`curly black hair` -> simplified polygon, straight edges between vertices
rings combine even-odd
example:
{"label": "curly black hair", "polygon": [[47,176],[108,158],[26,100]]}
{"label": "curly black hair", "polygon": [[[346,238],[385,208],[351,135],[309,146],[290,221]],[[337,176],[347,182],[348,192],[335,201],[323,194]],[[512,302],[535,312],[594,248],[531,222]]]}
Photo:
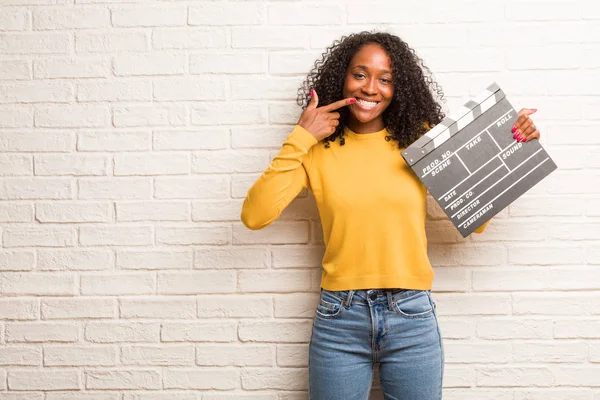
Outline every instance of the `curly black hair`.
{"label": "curly black hair", "polygon": [[[390,58],[392,70],[394,90],[392,102],[382,115],[384,123],[391,136],[387,136],[386,140],[396,139],[400,148],[406,147],[445,117],[441,107],[433,97],[434,92],[441,102],[445,99],[442,89],[433,79],[429,70],[411,47],[396,35],[384,32],[364,32],[343,36],[326,49],[321,58],[316,60],[306,79],[298,90],[297,102],[304,110],[311,101],[310,89],[314,88],[319,96],[319,106],[330,104],[343,98],[343,90],[347,69],[354,55],[366,44],[376,43],[384,49]],[[344,131],[348,120],[349,110],[345,107],[336,111],[340,113],[339,124],[333,134],[325,138],[325,147],[329,147],[329,143],[340,137],[340,146],[345,144]]]}

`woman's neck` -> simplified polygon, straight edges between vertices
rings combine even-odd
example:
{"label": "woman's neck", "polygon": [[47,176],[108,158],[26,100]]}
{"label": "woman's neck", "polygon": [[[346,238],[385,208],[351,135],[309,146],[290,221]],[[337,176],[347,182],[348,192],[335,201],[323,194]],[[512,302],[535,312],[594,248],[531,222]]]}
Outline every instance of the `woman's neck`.
{"label": "woman's neck", "polygon": [[350,130],[358,134],[366,134],[371,133],[378,132],[384,129],[385,125],[382,118],[377,118],[369,122],[363,123],[355,119],[350,116],[347,125]]}

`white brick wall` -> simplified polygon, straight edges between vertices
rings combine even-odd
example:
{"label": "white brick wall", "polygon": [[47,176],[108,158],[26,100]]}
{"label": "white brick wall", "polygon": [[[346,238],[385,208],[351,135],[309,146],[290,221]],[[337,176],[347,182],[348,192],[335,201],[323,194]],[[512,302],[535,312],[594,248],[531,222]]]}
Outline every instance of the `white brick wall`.
{"label": "white brick wall", "polygon": [[[600,138],[598,131],[600,96],[600,7],[596,1],[512,0],[434,2],[274,0],[163,1],[159,0],[6,0],[0,2],[0,294],[0,400],[298,400],[307,398],[307,349],[319,285],[323,239],[314,200],[304,192],[273,225],[259,232],[248,231],[238,219],[244,194],[273,157],[301,113],[294,101],[298,84],[324,48],[341,35],[374,27],[399,34],[422,55],[447,93],[446,111],[497,80],[516,107],[538,107],[534,118],[559,169],[494,219],[484,234],[463,240],[429,198],[428,217],[429,256],[437,271],[433,290],[447,353],[445,400],[600,400]],[[372,399],[381,398],[376,374]]]}

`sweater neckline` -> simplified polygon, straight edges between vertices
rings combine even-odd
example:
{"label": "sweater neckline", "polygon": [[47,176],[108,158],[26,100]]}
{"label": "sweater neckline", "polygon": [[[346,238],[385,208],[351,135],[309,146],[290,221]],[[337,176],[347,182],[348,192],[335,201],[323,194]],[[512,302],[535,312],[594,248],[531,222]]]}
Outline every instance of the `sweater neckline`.
{"label": "sweater neckline", "polygon": [[353,131],[350,128],[346,127],[345,129],[347,136],[348,136],[354,139],[361,140],[371,140],[379,138],[385,138],[385,136],[389,134],[388,133],[387,128],[385,128],[381,130],[376,132],[360,134]]}

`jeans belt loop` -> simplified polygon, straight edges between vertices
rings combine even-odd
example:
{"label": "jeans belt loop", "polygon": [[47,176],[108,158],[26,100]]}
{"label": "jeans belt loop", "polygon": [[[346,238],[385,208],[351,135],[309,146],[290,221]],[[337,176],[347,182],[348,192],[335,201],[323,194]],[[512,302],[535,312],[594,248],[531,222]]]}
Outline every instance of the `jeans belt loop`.
{"label": "jeans belt loop", "polygon": [[355,292],[355,290],[350,290],[347,297],[345,301],[345,308],[348,309],[349,309],[352,302],[353,297]]}
{"label": "jeans belt loop", "polygon": [[393,290],[390,289],[386,290],[386,291],[388,303],[388,310],[391,311],[393,310],[392,305],[393,300],[392,295],[392,291]]}

